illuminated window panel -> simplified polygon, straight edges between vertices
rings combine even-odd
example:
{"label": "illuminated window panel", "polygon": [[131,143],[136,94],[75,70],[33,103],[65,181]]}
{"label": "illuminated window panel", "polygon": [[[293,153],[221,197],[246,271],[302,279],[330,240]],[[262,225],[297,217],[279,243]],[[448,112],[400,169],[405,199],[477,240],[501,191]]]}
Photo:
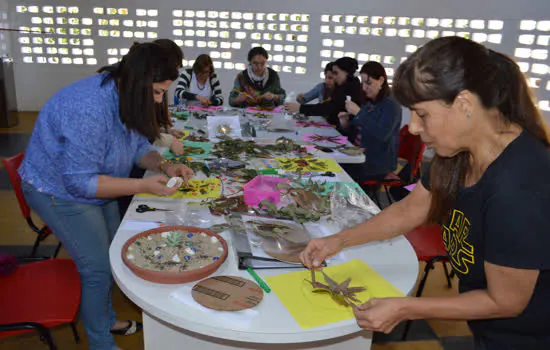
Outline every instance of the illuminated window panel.
{"label": "illuminated window panel", "polygon": [[481,20],[472,20],[470,23],[470,28],[475,29],[484,29],[485,27],[485,21]]}
{"label": "illuminated window panel", "polygon": [[28,54],[32,53],[32,48],[30,47],[21,47],[21,52],[24,54]]}
{"label": "illuminated window panel", "polygon": [[59,17],[57,18],[56,19],[56,23],[59,24],[64,25],[62,24],[67,24],[68,22],[69,21],[65,18],[63,17]]}
{"label": "illuminated window panel", "polygon": [[334,51],[333,54],[333,58],[338,59],[344,57],[344,52],[342,51]]}
{"label": "illuminated window panel", "polygon": [[520,35],[519,38],[518,42],[521,44],[526,45],[530,45],[534,44],[536,36],[531,34],[522,34],[524,35]]}
{"label": "illuminated window panel", "polygon": [[539,21],[537,24],[537,30],[540,31],[550,31],[550,21]]}
{"label": "illuminated window panel", "polygon": [[33,53],[38,54],[42,54],[43,52],[43,51],[42,47],[33,47],[32,50]]}
{"label": "illuminated window panel", "polygon": [[93,9],[93,13],[96,14],[102,14],[100,15],[104,14],[104,8],[97,7]]}
{"label": "illuminated window panel", "polygon": [[219,37],[219,32],[214,30],[210,30],[209,32],[208,30],[208,36],[212,38],[216,38]]}
{"label": "illuminated window panel", "polygon": [[350,57],[352,58],[356,58],[356,53],[354,52],[344,52],[344,56]]}
{"label": "illuminated window panel", "polygon": [[223,66],[225,70],[226,69],[234,69],[235,67],[235,65],[233,63],[229,62],[224,62]]}
{"label": "illuminated window panel", "polygon": [[357,34],[357,27],[347,27],[345,30],[346,33],[352,35]]}
{"label": "illuminated window panel", "polygon": [[383,17],[377,16],[372,16],[371,19],[371,24],[383,24]]}
{"label": "illuminated window panel", "polygon": [[343,26],[335,26],[334,29],[334,33],[337,34],[343,34],[345,31],[345,27]]}
{"label": "illuminated window panel", "polygon": [[232,29],[241,29],[241,22],[231,22],[230,27]]}
{"label": "illuminated window panel", "polygon": [[350,23],[350,24],[355,22],[355,20],[356,16],[352,15],[349,15],[345,16],[345,21],[346,23]]}
{"label": "illuminated window panel", "polygon": [[527,80],[529,86],[533,88],[538,89],[540,87],[541,83],[541,79],[539,78],[529,77]]}
{"label": "illuminated window panel", "polygon": [[397,29],[393,28],[386,28],[385,35],[389,37],[393,37],[397,36]]}
{"label": "illuminated window panel", "polygon": [[175,29],[174,31],[173,29],[173,35],[176,36],[183,36],[183,30],[179,29]]}
{"label": "illuminated window panel", "polygon": [[[385,56],[383,61],[385,65],[386,64],[393,64],[397,61],[396,57],[392,56]],[[387,73],[387,68],[386,71]]]}
{"label": "illuminated window panel", "polygon": [[443,31],[442,34],[443,37],[454,36],[456,35],[456,33],[452,31]]}
{"label": "illuminated window panel", "polygon": [[238,12],[232,12],[231,15],[231,19],[235,19],[238,20],[242,19],[242,13]]}
{"label": "illuminated window panel", "polygon": [[283,62],[284,58],[284,56],[282,55],[274,55],[273,57],[273,61],[278,62]]}
{"label": "illuminated window panel", "polygon": [[67,48],[59,48],[59,54],[66,55],[70,54],[69,53],[69,49]]}
{"label": "illuminated window panel", "polygon": [[[321,22],[330,22],[330,15],[322,15],[321,18]],[[20,12],[19,9],[18,12]]]}
{"label": "illuminated window panel", "polygon": [[297,63],[305,64],[307,61],[307,60],[306,56],[298,56],[296,59]]}
{"label": "illuminated window panel", "polygon": [[330,33],[330,26],[324,25],[322,26],[321,27],[321,33]]}
{"label": "illuminated window panel", "polygon": [[204,30],[198,30],[195,32],[196,36],[202,37],[206,37],[206,31]]}
{"label": "illuminated window panel", "polygon": [[120,53],[121,55],[125,55],[129,52],[129,48],[122,48],[121,50],[120,48]]}
{"label": "illuminated window panel", "polygon": [[101,26],[107,26],[109,23],[107,19],[98,19],[98,25]]}
{"label": "illuminated window panel", "polygon": [[539,64],[537,63],[532,65],[531,70],[532,73],[540,75],[544,75],[548,74],[549,70],[549,69],[548,65],[544,64]]}
{"label": "illuminated window panel", "polygon": [[535,30],[537,25],[537,22],[532,20],[522,20],[520,23],[520,29],[524,31],[528,31]]}
{"label": "illuminated window panel", "polygon": [[267,27],[268,27],[268,30],[273,31],[279,30],[278,29],[277,24],[273,23],[269,23]]}
{"label": "illuminated window panel", "polygon": [[94,44],[94,40],[92,39],[84,39],[82,42],[83,45],[86,46],[93,46]]}
{"label": "illuminated window panel", "polygon": [[488,21],[488,29],[493,30],[502,30],[504,25],[503,21],[497,20],[492,20]]}
{"label": "illuminated window panel", "polygon": [[48,45],[55,45],[56,42],[55,39],[56,38],[48,37],[46,38],[45,39],[45,43]]}
{"label": "illuminated window panel", "polygon": [[[235,38],[237,39],[241,39],[241,40],[246,38],[246,33],[244,32],[236,32],[235,34]],[[266,35],[269,36],[272,34],[266,33],[264,35],[264,39],[269,40],[267,39],[266,39]]]}
{"label": "illuminated window panel", "polygon": [[[172,21],[173,25],[173,26],[178,27],[182,26],[184,22],[183,21],[179,19],[176,19]],[[143,22],[141,21],[136,21],[141,23]]]}
{"label": "illuminated window panel", "polygon": [[183,45],[186,47],[193,47],[194,45],[194,41],[190,40],[185,40],[187,41],[184,41]]}
{"label": "illuminated window panel", "polygon": [[332,56],[332,51],[330,50],[322,50],[320,53],[321,58],[322,57],[329,58]]}
{"label": "illuminated window panel", "polygon": [[531,50],[528,48],[516,48],[514,55],[519,58],[529,58],[531,55]]}
{"label": "illuminated window panel", "polygon": [[148,27],[153,28],[157,28],[158,26],[158,21],[148,21],[147,23]]}
{"label": "illuminated window panel", "polygon": [[439,24],[439,19],[435,18],[430,18],[426,19],[426,26],[431,27],[437,27]]}
{"label": "illuminated window panel", "polygon": [[190,10],[186,10],[185,13],[185,17],[187,17],[191,18],[195,17],[195,11]]}
{"label": "illuminated window panel", "polygon": [[59,58],[55,57],[49,57],[48,59],[48,63],[53,64],[59,64]]}
{"label": "illuminated window panel", "polygon": [[183,11],[181,10],[173,10],[172,14],[173,14],[174,17],[182,17],[183,15]]}
{"label": "illuminated window panel", "polygon": [[500,44],[502,40],[502,35],[500,34],[489,34],[488,39],[487,41],[491,43],[498,44]]}
{"label": "illuminated window panel", "polygon": [[69,57],[64,57],[61,59],[61,63],[64,64],[72,64],[72,59]]}
{"label": "illuminated window panel", "polygon": [[26,63],[33,63],[33,58],[29,56],[25,56],[24,58],[23,56],[23,62]]}
{"label": "illuminated window panel", "polygon": [[43,18],[43,22],[44,24],[53,25],[54,23],[54,22],[53,18],[49,17],[45,17]]}
{"label": "illuminated window panel", "polygon": [[259,33],[252,33],[251,35],[251,39],[254,40],[260,40],[261,38],[261,34]]}
{"label": "illuminated window panel", "polygon": [[217,22],[213,21],[208,21],[207,23],[207,27],[210,28],[217,28]]}
{"label": "illuminated window panel", "polygon": [[82,24],[85,25],[91,25],[93,24],[93,20],[90,18],[82,18]]}
{"label": "illuminated window panel", "polygon": [[550,101],[546,100],[541,100],[538,105],[541,110],[546,111],[550,111]]}
{"label": "illuminated window panel", "polygon": [[294,45],[286,45],[285,44],[284,51],[292,53],[296,50],[295,49]]}
{"label": "illuminated window panel", "polygon": [[296,47],[296,52],[299,53],[306,53],[307,51],[307,47],[305,46],[300,45]]}
{"label": "illuminated window panel", "polygon": [[550,43],[550,36],[543,35],[539,35],[537,38],[537,45],[544,46],[548,46]]}
{"label": "illuminated window panel", "polygon": [[550,81],[548,81],[546,85],[546,90],[550,91]]}
{"label": "illuminated window panel", "polygon": [[66,38],[58,38],[58,44],[63,45],[68,45],[68,39]]}
{"label": "illuminated window panel", "polygon": [[226,39],[228,39],[230,37],[230,33],[227,31],[224,31],[220,32],[220,37]]}
{"label": "illuminated window panel", "polygon": [[18,39],[19,43],[24,44],[29,44],[30,42],[30,38],[28,37],[21,37]]}
{"label": "illuminated window panel", "polygon": [[392,25],[396,24],[397,20],[396,17],[385,17],[383,21],[384,24],[388,25]]}
{"label": "illuminated window panel", "polygon": [[517,62],[517,64],[521,71],[524,73],[528,72],[530,68],[530,64],[527,62]]}
{"label": "illuminated window panel", "polygon": [[219,59],[221,57],[221,53],[216,51],[211,51],[210,54],[211,58],[215,59]]}
{"label": "illuminated window panel", "polygon": [[548,57],[548,50],[536,49],[531,51],[531,58],[539,60],[546,60]]}
{"label": "illuminated window panel", "polygon": [[219,17],[217,16],[219,16],[217,11],[208,11],[208,18],[215,19]]}
{"label": "illuminated window panel", "polygon": [[[239,42],[234,42],[232,43],[231,44],[231,48],[234,49],[241,49],[241,43]],[[269,49],[271,45],[267,44],[269,47]],[[266,48],[266,50],[270,50],[268,49]]]}
{"label": "illuminated window panel", "polygon": [[155,39],[158,38],[158,33],[156,32],[147,32],[147,38],[151,39]]}
{"label": "illuminated window panel", "polygon": [[65,28],[57,28],[56,33],[60,35],[66,35],[67,33],[67,29]]}
{"label": "illuminated window panel", "polygon": [[440,26],[446,28],[452,28],[453,26],[453,19],[441,19],[440,22]]}
{"label": "illuminated window panel", "polygon": [[367,24],[368,22],[368,16],[357,16],[356,21],[356,23],[361,24]]}
{"label": "illuminated window panel", "polygon": [[117,58],[112,57],[108,58],[108,64],[110,65],[115,64],[119,62],[119,59]]}
{"label": "illuminated window panel", "polygon": [[383,28],[373,28],[371,32],[372,35],[377,36],[382,36],[383,34]]}
{"label": "illuminated window panel", "polygon": [[488,37],[488,35],[484,33],[474,33],[472,36],[472,40],[473,40],[479,43],[483,43],[487,41]]}
{"label": "illuminated window panel", "polygon": [[221,54],[221,58],[224,59],[231,59],[232,55],[231,52],[222,52]]}
{"label": "illuminated window panel", "polygon": [[434,39],[439,37],[439,31],[438,31],[430,30],[432,31],[427,31],[426,33],[426,37],[431,38],[429,39]]}
{"label": "illuminated window panel", "polygon": [[67,7],[63,6],[57,6],[56,8],[56,12],[60,14],[67,13]]}
{"label": "illuminated window panel", "polygon": [[145,33],[140,31],[136,31],[138,32],[134,32],[134,37],[137,38],[145,38]]}
{"label": "illuminated window panel", "polygon": [[112,26],[118,26],[120,25],[120,21],[117,19],[113,19],[109,20],[109,25]]}
{"label": "illuminated window panel", "polygon": [[398,36],[401,37],[410,37],[411,34],[409,29],[399,29],[398,32]]}
{"label": "illuminated window panel", "polygon": [[342,39],[338,40],[334,40],[333,45],[333,46],[343,48],[345,44],[344,40],[340,40]]}
{"label": "illuminated window panel", "polygon": [[385,68],[387,75],[390,77],[394,75],[394,69],[392,68]]}
{"label": "illuminated window panel", "polygon": [[151,9],[147,10],[147,15],[151,17],[155,17],[158,16],[158,10],[154,9]]}
{"label": "illuminated window panel", "polygon": [[193,36],[195,35],[195,31],[191,29],[187,29],[189,30],[185,30],[185,35],[188,36]]}
{"label": "illuminated window panel", "polygon": [[201,48],[205,48],[207,45],[208,44],[204,41],[197,41],[197,47]]}
{"label": "illuminated window panel", "polygon": [[210,48],[216,48],[218,47],[218,43],[213,41],[209,41],[207,44],[207,47]]}
{"label": "illuminated window panel", "polygon": [[32,17],[31,19],[31,23],[34,24],[42,24],[43,22],[42,18],[40,17]]}
{"label": "illuminated window panel", "polygon": [[68,20],[70,25],[78,25],[80,21],[78,18],[69,18],[69,20]]}
{"label": "illuminated window panel", "polygon": [[405,48],[405,52],[410,53],[414,53],[418,48],[417,46],[413,45],[406,45]]}
{"label": "illuminated window panel", "polygon": [[222,63],[217,61],[214,61],[213,64],[215,69],[221,69],[222,67]]}
{"label": "illuminated window panel", "polygon": [[120,31],[116,30],[111,30],[109,33],[111,37],[120,37]]}
{"label": "illuminated window panel", "polygon": [[369,55],[364,53],[359,53],[357,56],[358,61],[365,62],[369,60]]}
{"label": "illuminated window panel", "polygon": [[141,17],[142,16],[146,16],[147,14],[147,10],[143,9],[136,9],[136,15]]}
{"label": "illuminated window panel", "polygon": [[322,45],[328,47],[332,46],[333,45],[333,41],[334,40],[326,38],[328,39],[323,39],[322,41]]}
{"label": "illuminated window panel", "polygon": [[468,28],[469,22],[469,20],[463,19],[456,19],[455,22],[455,28],[459,28],[461,29]]}
{"label": "illuminated window panel", "polygon": [[86,64],[91,65],[95,65],[97,64],[97,60],[94,58],[87,58],[86,60]]}
{"label": "illuminated window panel", "polygon": [[292,73],[292,67],[288,66],[283,66],[283,72],[288,73]]}
{"label": "illuminated window panel", "polygon": [[236,63],[235,65],[235,69],[237,70],[241,70],[241,71],[246,69],[246,65],[243,63]]}
{"label": "illuminated window panel", "polygon": [[367,27],[361,27],[359,31],[359,34],[362,35],[370,35],[371,33],[371,28]]}
{"label": "illuminated window panel", "polygon": [[38,37],[34,37],[32,41],[34,45],[35,44],[43,44],[43,38]]}
{"label": "illuminated window panel", "polygon": [[138,27],[142,28],[147,26],[147,21],[139,20],[135,22],[137,27]]}
{"label": "illuminated window panel", "polygon": [[424,18],[412,18],[412,20],[411,22],[413,26],[424,26],[425,21]]}
{"label": "illuminated window panel", "polygon": [[472,38],[471,37],[471,34],[467,32],[459,32],[455,34],[457,35],[456,36],[462,37],[468,39]]}

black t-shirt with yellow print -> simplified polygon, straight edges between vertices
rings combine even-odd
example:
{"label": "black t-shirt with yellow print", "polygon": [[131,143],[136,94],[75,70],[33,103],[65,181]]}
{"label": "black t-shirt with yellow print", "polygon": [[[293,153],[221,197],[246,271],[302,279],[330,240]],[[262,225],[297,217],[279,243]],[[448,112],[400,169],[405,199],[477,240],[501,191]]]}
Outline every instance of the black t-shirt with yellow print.
{"label": "black t-shirt with yellow print", "polygon": [[[527,307],[518,317],[470,321],[469,325],[476,338],[489,350],[519,349],[524,350],[550,349],[550,154],[543,144],[529,133],[524,131],[514,140],[488,168],[480,180],[474,186],[460,189],[457,199],[447,221],[442,226],[443,240],[453,268],[460,280],[460,293],[488,288],[484,267],[484,261],[497,265],[523,269],[539,269],[540,273],[533,295]],[[423,186],[429,189],[429,171],[425,171],[422,180]]]}

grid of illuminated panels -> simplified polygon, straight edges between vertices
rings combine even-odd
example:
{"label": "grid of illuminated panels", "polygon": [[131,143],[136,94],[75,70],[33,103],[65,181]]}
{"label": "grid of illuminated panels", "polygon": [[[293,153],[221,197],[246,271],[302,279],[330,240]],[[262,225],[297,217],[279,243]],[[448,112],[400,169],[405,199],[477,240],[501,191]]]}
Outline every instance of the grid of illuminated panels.
{"label": "grid of illuminated panels", "polygon": [[[322,41],[322,49],[320,53],[322,60],[322,68],[327,62],[346,56],[357,58],[360,64],[370,60],[384,63],[389,79],[393,76],[394,70],[398,64],[405,60],[410,53],[415,52],[420,45],[431,39],[444,36],[459,36],[467,38],[483,43],[500,44],[502,40],[503,21],[497,20],[437,18],[381,16],[342,15],[327,15],[321,15],[321,24],[320,31],[324,37]],[[404,51],[399,56],[362,52],[350,52],[346,49],[346,39],[360,38],[365,36],[391,38],[405,38]]]}
{"label": "grid of illuminated panels", "polygon": [[550,61],[548,51],[548,46],[550,43],[550,20],[543,20],[539,21],[531,20],[522,20],[519,24],[520,33],[518,37],[518,46],[515,50],[514,55],[518,62],[519,67],[526,75],[529,85],[535,89],[545,89],[544,95],[548,98],[539,100],[539,108],[545,111],[550,111],[550,92]]}
{"label": "grid of illuminated panels", "polygon": [[93,65],[97,64],[94,49],[94,39],[92,39],[92,18],[83,18],[79,16],[80,9],[76,6],[17,6],[16,11],[21,14],[26,14],[29,22],[27,26],[20,26],[18,38],[24,63],[75,64],[86,64]]}
{"label": "grid of illuminated panels", "polygon": [[[130,11],[126,8],[93,7],[91,16],[82,15],[79,6],[54,6],[22,5],[16,7],[16,11],[26,24],[19,27],[18,40],[24,63],[74,64],[83,64],[96,65],[98,62],[96,56],[94,35],[101,37],[119,38],[154,39],[158,37],[157,29],[158,25],[158,9],[135,9],[135,15],[130,15]],[[109,57],[109,63],[113,62],[115,58]]]}
{"label": "grid of illuminated panels", "polygon": [[[214,62],[215,68],[221,68],[231,70],[243,70],[246,66],[244,60],[250,47],[256,46],[263,46],[270,54],[270,65],[275,71],[302,74],[306,74],[307,52],[307,46],[310,16],[306,14],[286,13],[271,13],[228,11],[198,10],[173,10],[173,34],[178,45],[185,47],[194,47],[207,49]],[[243,46],[243,40],[253,41],[251,46]],[[185,66],[192,65],[193,61],[184,61]]]}
{"label": "grid of illuminated panels", "polygon": [[95,7],[92,12],[97,16],[96,23],[99,28],[98,35],[102,37],[118,37],[142,39],[154,39],[158,38],[158,9],[136,9],[135,16],[131,16],[127,8],[111,8]]}

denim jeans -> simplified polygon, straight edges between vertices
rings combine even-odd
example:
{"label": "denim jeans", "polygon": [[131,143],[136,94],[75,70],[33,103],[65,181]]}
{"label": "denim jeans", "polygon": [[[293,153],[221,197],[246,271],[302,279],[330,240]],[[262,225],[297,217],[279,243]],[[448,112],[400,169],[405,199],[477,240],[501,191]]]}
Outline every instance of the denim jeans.
{"label": "denim jeans", "polygon": [[91,350],[112,350],[117,348],[110,330],[116,321],[116,315],[112,307],[111,295],[113,283],[108,253],[110,244],[118,228],[120,221],[117,202],[113,201],[103,205],[86,204],[62,199],[40,192],[31,185],[23,181],[22,186],[25,197],[30,206],[51,229],[54,234],[62,243],[76,264],[81,279],[82,291],[80,310],[80,316],[82,320],[88,337]]}

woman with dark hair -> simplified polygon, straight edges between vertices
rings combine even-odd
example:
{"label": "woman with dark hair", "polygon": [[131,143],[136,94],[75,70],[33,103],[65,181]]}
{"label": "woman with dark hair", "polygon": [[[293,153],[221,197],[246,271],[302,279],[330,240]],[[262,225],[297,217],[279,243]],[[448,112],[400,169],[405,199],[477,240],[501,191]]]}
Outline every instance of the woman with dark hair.
{"label": "woman with dark hair", "polygon": [[359,80],[355,75],[358,68],[358,62],[354,58],[348,57],[342,57],[334,62],[333,69],[334,78],[336,86],[329,100],[323,101],[317,104],[306,104],[300,105],[299,103],[291,102],[285,103],[285,107],[288,112],[293,113],[299,112],[306,115],[312,115],[325,116],[328,122],[334,125],[339,125],[338,114],[347,109],[345,104],[348,95],[354,103],[361,105],[364,99],[361,89],[361,84]]}
{"label": "woman with dark hair", "polygon": [[249,63],[248,67],[237,75],[234,83],[234,87],[229,96],[229,104],[234,107],[259,106],[259,107],[270,108],[277,106],[283,103],[286,96],[286,92],[281,86],[279,75],[272,69],[266,66],[269,56],[266,50],[261,47],[254,47],[249,51],[247,59]]}
{"label": "woman with dark hair", "polygon": [[214,66],[211,57],[203,53],[197,57],[191,69],[187,69],[182,71],[179,77],[175,91],[175,95],[181,100],[186,100],[188,105],[201,105],[205,107],[211,106],[219,106],[223,104],[223,97],[220,83],[214,70]]}
{"label": "woman with dark hair", "polygon": [[398,68],[394,81],[394,94],[401,103],[412,110],[409,130],[437,152],[430,169],[409,195],[366,222],[327,238],[312,241],[302,254],[304,265],[316,268],[322,260],[345,247],[391,238],[427,222],[442,224],[443,241],[454,270],[460,280],[459,295],[450,297],[374,299],[354,309],[357,320],[361,328],[389,333],[402,320],[431,319],[467,320],[472,331],[477,349],[495,350],[520,349],[550,349],[550,233],[550,158],[549,153],[550,141],[546,127],[523,75],[516,63],[509,58],[472,41],[458,37],[446,37],[431,41],[413,54]]}
{"label": "woman with dark hair", "polygon": [[311,90],[304,94],[298,94],[296,100],[301,104],[307,103],[316,99],[318,103],[321,103],[328,99],[331,96],[335,86],[334,79],[333,69],[334,63],[330,62],[326,64],[324,71],[324,82],[318,84]]}
{"label": "woman with dark hair", "polygon": [[109,245],[119,226],[120,222],[117,203],[113,199],[121,196],[144,192],[160,195],[170,195],[178,189],[166,187],[166,178],[163,174],[140,179],[127,179],[133,164],[153,171],[162,172],[171,177],[180,176],[186,181],[194,174],[188,167],[171,163],[154,150],[148,140],[158,137],[159,129],[154,110],[155,103],[161,103],[164,95],[170,85],[177,77],[177,70],[167,52],[156,44],[140,44],[133,48],[118,65],[105,67],[103,73],[80,80],[65,87],[48,100],[40,112],[20,169],[23,191],[29,205],[53,231],[75,262],[81,278],[82,292],[80,315],[87,333],[91,350],[117,349],[112,334],[133,334],[142,327],[136,321],[117,321],[111,302],[112,278],[109,261]]}
{"label": "woman with dark hair", "polygon": [[369,61],[363,65],[360,71],[363,90],[368,102],[361,107],[351,101],[346,101],[346,112],[340,112],[338,116],[342,128],[347,131],[351,142],[357,146],[365,149],[366,161],[361,164],[342,164],[344,169],[357,183],[372,180],[382,180],[389,173],[396,169],[398,156],[398,135],[402,117],[402,111],[400,105],[396,103],[392,97],[385,69],[379,62]]}

